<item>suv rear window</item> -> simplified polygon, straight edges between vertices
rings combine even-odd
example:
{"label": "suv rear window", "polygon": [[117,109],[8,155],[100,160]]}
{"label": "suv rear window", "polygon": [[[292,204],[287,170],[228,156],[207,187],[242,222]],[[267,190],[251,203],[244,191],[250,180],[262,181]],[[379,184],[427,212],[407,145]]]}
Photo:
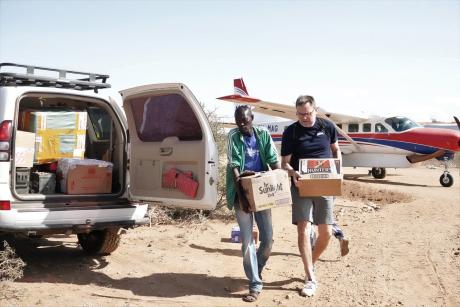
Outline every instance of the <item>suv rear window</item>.
{"label": "suv rear window", "polygon": [[140,139],[145,142],[159,142],[168,137],[177,137],[183,141],[193,141],[202,139],[202,131],[198,120],[185,98],[178,94],[169,94],[158,96],[147,96],[135,98],[130,101],[136,127],[137,133]]}
{"label": "suv rear window", "polygon": [[97,140],[108,140],[110,136],[112,125],[112,120],[110,116],[104,109],[97,107],[87,107],[87,111],[96,136]]}

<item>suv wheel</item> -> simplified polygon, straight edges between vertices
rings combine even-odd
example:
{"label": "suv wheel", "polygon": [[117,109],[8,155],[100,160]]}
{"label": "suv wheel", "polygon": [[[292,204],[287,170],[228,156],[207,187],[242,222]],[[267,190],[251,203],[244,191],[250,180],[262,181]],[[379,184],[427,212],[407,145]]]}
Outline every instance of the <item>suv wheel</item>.
{"label": "suv wheel", "polygon": [[88,233],[83,233],[77,234],[78,241],[81,246],[86,253],[92,255],[109,255],[118,248],[120,241],[120,236],[118,233],[119,228],[108,228],[101,230],[94,230]]}

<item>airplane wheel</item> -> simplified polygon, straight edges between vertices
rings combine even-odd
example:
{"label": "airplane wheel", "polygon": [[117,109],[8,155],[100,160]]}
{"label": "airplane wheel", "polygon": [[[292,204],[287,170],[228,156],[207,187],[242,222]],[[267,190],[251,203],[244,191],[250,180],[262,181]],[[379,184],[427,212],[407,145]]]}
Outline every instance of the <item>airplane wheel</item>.
{"label": "airplane wheel", "polygon": [[449,174],[447,173],[440,176],[440,184],[444,187],[450,187],[452,186],[454,181],[452,176]]}
{"label": "airplane wheel", "polygon": [[380,168],[374,167],[371,172],[373,177],[377,179],[381,179],[385,178],[386,174],[386,169],[384,168]]}

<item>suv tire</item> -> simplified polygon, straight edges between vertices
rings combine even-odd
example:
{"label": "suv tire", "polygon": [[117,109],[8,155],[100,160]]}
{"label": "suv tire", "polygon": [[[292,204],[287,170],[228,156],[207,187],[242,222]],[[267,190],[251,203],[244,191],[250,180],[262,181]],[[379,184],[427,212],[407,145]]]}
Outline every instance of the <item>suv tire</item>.
{"label": "suv tire", "polygon": [[108,255],[115,251],[118,247],[120,242],[120,235],[118,234],[119,228],[109,228],[101,230],[94,230],[88,233],[83,233],[77,234],[78,241],[81,246],[86,253],[92,255]]}

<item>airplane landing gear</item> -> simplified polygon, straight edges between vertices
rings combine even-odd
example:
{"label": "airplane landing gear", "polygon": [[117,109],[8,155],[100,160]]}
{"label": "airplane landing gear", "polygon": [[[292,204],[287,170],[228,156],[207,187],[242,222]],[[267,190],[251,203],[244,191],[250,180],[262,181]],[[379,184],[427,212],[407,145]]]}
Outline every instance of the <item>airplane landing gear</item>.
{"label": "airplane landing gear", "polygon": [[450,187],[453,185],[454,181],[452,175],[451,176],[448,170],[449,165],[449,161],[447,158],[443,158],[445,159],[441,162],[443,163],[445,168],[444,173],[440,176],[439,180],[441,185],[444,187]]}
{"label": "airplane landing gear", "polygon": [[441,175],[439,180],[441,185],[444,187],[448,187],[452,186],[454,181],[452,176],[447,171],[442,175]]}
{"label": "airplane landing gear", "polygon": [[377,179],[381,179],[385,178],[386,174],[386,170],[385,168],[381,168],[373,167],[371,171],[372,176]]}

